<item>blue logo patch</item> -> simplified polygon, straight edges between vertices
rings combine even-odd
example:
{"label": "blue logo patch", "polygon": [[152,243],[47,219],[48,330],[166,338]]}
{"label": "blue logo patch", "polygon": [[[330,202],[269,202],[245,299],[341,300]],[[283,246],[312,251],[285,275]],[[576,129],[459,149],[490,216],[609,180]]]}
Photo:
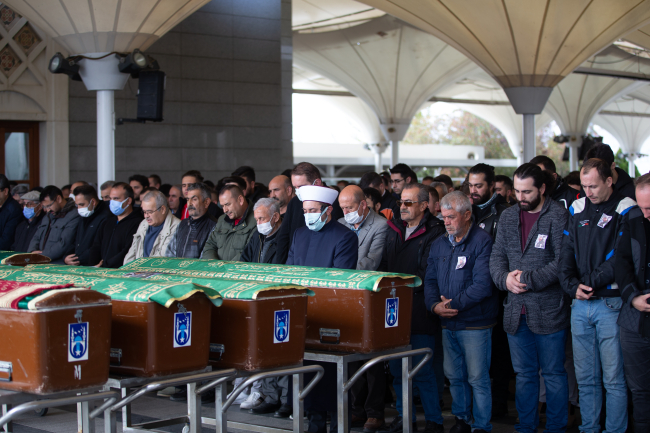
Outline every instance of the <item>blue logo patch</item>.
{"label": "blue logo patch", "polygon": [[69,362],[88,360],[88,333],[89,329],[88,322],[81,322],[83,323],[69,324],[68,326],[69,330],[68,334],[69,336],[68,359]]}
{"label": "blue logo patch", "polygon": [[174,341],[173,348],[183,347],[187,347],[191,346],[192,317],[192,313],[188,311],[189,312],[180,312],[174,314]]}
{"label": "blue logo patch", "polygon": [[290,310],[282,310],[280,311],[275,311],[274,318],[274,343],[282,343],[289,342],[289,334],[290,314]]}
{"label": "blue logo patch", "polygon": [[385,328],[390,328],[398,326],[399,302],[399,298],[386,298],[385,324]]}

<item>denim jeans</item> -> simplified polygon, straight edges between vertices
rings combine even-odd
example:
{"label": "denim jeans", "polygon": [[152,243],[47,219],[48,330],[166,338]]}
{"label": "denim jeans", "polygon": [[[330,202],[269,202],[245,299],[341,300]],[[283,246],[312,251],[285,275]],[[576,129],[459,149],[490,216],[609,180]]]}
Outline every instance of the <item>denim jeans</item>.
{"label": "denim jeans", "polygon": [[609,299],[587,301],[575,300],[572,306],[571,324],[576,376],[578,383],[582,422],[580,431],[586,433],[598,433],[600,429],[599,421],[602,407],[602,385],[606,391],[606,433],[624,433],[627,427],[627,389],[624,374],[623,359],[620,338],[620,330],[617,321],[622,304],[621,298],[607,298]]}
{"label": "denim jeans", "polygon": [[[427,421],[432,421],[442,425],[444,420],[442,416],[439,401],[438,390],[432,361],[430,359],[423,367],[412,380],[413,387],[418,389]],[[393,385],[396,395],[396,407],[400,416],[403,416],[402,403],[402,381],[401,372],[402,359],[389,361],[389,365],[391,373],[394,377]],[[432,335],[418,334],[412,334],[410,342],[413,350],[427,347],[434,350],[435,344],[435,337]],[[413,356],[412,363],[413,366],[417,365],[425,355]],[[415,404],[413,404],[412,411],[412,421],[416,422],[416,411]]]}
{"label": "denim jeans", "polygon": [[512,363],[516,374],[516,405],[519,416],[520,422],[515,425],[515,430],[522,433],[536,433],[539,422],[538,407],[538,400],[540,383],[538,371],[541,369],[546,389],[547,419],[545,433],[563,432],[567,429],[568,415],[568,392],[567,373],[564,366],[565,358],[565,343],[568,331],[567,329],[546,335],[535,334],[528,327],[525,315],[522,315],[519,327],[514,335],[508,335]]}
{"label": "denim jeans", "polygon": [[452,397],[452,413],[457,417],[471,424],[472,429],[482,429],[489,432],[493,429],[490,421],[492,409],[491,384],[489,374],[491,358],[491,339],[492,329],[451,331],[443,329],[444,367],[445,374],[450,382],[450,390]]}

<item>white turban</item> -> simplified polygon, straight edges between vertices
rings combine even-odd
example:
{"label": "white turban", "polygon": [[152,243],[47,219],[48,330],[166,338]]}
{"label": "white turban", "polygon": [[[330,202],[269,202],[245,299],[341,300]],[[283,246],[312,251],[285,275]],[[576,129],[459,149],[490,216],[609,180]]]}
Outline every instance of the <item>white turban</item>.
{"label": "white turban", "polygon": [[326,187],[320,186],[306,185],[301,187],[300,188],[300,197],[302,201],[315,201],[332,205],[338,196],[338,192],[336,190]]}

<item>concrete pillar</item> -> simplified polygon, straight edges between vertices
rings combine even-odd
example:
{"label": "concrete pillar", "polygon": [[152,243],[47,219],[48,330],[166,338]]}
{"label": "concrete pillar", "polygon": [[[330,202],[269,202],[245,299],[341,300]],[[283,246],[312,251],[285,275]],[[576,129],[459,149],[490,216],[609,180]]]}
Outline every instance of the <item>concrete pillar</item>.
{"label": "concrete pillar", "polygon": [[391,148],[391,167],[394,167],[399,161],[399,141],[392,141],[390,142]]}
{"label": "concrete pillar", "polygon": [[582,135],[573,134],[569,134],[570,138],[566,144],[570,149],[569,157],[570,155],[570,171],[575,171],[579,169],[579,149],[582,144]]}
{"label": "concrete pillar", "polygon": [[523,163],[527,163],[535,157],[536,153],[535,121],[535,114],[523,114]]}
{"label": "concrete pillar", "polygon": [[536,145],[534,115],[541,113],[553,89],[550,87],[512,87],[510,88],[503,88],[515,112],[523,115],[523,135],[522,144],[523,162],[529,162],[536,154],[535,143]]}
{"label": "concrete pillar", "polygon": [[628,162],[628,173],[630,177],[635,178],[636,173],[636,169],[635,162],[638,158],[638,154],[634,153],[626,154],[626,158]]}

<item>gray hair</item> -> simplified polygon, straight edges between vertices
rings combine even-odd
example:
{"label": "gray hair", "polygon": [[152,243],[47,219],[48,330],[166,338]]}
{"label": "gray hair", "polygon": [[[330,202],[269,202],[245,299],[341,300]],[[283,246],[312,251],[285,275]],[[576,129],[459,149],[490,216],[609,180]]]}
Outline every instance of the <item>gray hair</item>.
{"label": "gray hair", "polygon": [[110,188],[112,188],[115,183],[114,181],[105,181],[100,187],[100,191]]}
{"label": "gray hair", "polygon": [[275,199],[271,198],[261,198],[255,204],[253,209],[254,211],[261,207],[266,207],[269,212],[271,217],[276,213],[280,214],[280,208],[279,204]]}
{"label": "gray hair", "polygon": [[435,188],[441,187],[444,195],[448,194],[448,187],[442,182],[434,181],[428,186]]}
{"label": "gray hair", "polygon": [[429,202],[429,193],[428,186],[424,185],[420,183],[412,183],[404,186],[404,190],[411,189],[418,189],[418,193],[417,197],[419,202]]}
{"label": "gray hair", "polygon": [[23,184],[18,184],[12,189],[11,194],[12,196],[17,194],[22,196],[22,195],[27,193],[29,191],[29,187],[27,185]]}
{"label": "gray hair", "polygon": [[[190,191],[199,190],[202,200],[204,200],[212,197],[210,188],[206,185],[202,183],[192,183],[194,184],[189,184],[187,188],[188,192]],[[179,188],[179,192],[183,190]]]}
{"label": "gray hair", "polygon": [[163,193],[157,190],[151,190],[146,193],[142,199],[143,202],[151,200],[155,200],[155,202],[156,208],[160,208],[162,206],[168,206],[168,204],[167,199]]}
{"label": "gray hair", "polygon": [[472,207],[471,203],[469,199],[463,192],[459,191],[453,191],[453,192],[446,194],[442,199],[440,203],[442,209],[450,210],[454,210],[459,213],[462,214],[468,211],[472,212]]}

